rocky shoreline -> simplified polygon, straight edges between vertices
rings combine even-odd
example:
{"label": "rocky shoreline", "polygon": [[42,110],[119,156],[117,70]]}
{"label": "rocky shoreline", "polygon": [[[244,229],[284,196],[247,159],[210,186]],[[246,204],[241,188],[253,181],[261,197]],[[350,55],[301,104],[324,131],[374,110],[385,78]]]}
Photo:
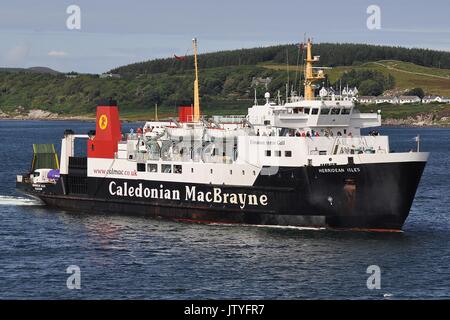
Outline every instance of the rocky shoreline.
{"label": "rocky shoreline", "polygon": [[[39,121],[45,120],[66,121],[95,121],[95,116],[65,116],[39,109],[32,109],[28,111],[22,110],[16,110],[12,113],[5,113],[0,108],[0,120],[25,120],[30,121],[34,120]],[[382,120],[382,126],[394,126],[417,127],[450,127],[450,116],[438,116],[432,113],[428,113],[426,114],[419,114],[414,116],[410,116],[406,118],[387,118]],[[132,121],[144,121],[148,119],[135,119]],[[124,121],[129,122],[125,118]]]}
{"label": "rocky shoreline", "polygon": [[427,114],[419,114],[414,116],[410,116],[406,118],[387,118],[382,120],[382,126],[396,126],[419,127],[450,127],[450,117],[446,116],[439,117],[434,114],[431,113]]}
{"label": "rocky shoreline", "polygon": [[80,121],[91,121],[95,120],[95,117],[85,116],[63,116],[58,114],[43,110],[39,109],[32,109],[28,111],[17,109],[11,113],[5,113],[0,108],[0,120],[58,120],[65,121],[69,120]]}

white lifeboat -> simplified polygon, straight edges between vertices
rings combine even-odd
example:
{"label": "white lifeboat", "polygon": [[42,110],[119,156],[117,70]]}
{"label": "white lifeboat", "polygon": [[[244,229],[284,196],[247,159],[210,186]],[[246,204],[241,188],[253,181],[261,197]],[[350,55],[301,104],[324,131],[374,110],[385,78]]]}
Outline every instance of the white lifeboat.
{"label": "white lifeboat", "polygon": [[203,129],[202,127],[194,128],[189,128],[173,126],[167,127],[166,128],[167,132],[171,138],[175,138],[175,139],[188,137],[192,137],[195,139],[201,139],[203,136]]}
{"label": "white lifeboat", "polygon": [[216,138],[233,138],[239,136],[245,135],[246,131],[242,128],[233,129],[215,128],[209,128],[205,131],[209,137]]}

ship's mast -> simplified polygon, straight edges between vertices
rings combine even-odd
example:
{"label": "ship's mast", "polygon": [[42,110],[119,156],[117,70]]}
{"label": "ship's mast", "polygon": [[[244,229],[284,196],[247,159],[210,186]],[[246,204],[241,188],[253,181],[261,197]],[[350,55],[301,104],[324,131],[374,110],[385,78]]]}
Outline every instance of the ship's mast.
{"label": "ship's mast", "polygon": [[321,70],[315,74],[313,70],[313,64],[319,61],[319,56],[312,56],[312,41],[308,38],[307,47],[307,53],[305,71],[305,83],[304,81],[305,100],[314,100],[314,88],[313,86],[315,82],[322,80],[325,78],[322,70]]}
{"label": "ship's mast", "polygon": [[200,108],[199,87],[198,69],[197,50],[197,40],[195,37],[193,40],[194,53],[195,69],[194,95],[194,101],[193,120],[194,122],[198,122],[200,118]]}

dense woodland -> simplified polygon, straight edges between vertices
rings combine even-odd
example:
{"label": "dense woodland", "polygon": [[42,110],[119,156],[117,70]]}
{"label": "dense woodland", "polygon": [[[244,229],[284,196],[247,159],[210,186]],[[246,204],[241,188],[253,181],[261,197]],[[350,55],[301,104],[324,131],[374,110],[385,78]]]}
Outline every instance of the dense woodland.
{"label": "dense woodland", "polygon": [[373,70],[351,70],[343,74],[342,77],[333,85],[336,87],[341,84],[349,85],[347,86],[352,87],[357,87],[360,95],[365,96],[377,96],[381,94],[386,90],[394,88],[395,84],[395,80],[392,75],[384,76],[381,72]]}
{"label": "dense woodland", "polygon": [[[95,75],[80,75],[71,79],[62,74],[46,74],[26,71],[20,72],[0,71],[0,111],[11,112],[21,106],[26,109],[38,108],[62,114],[81,114],[94,112],[96,99],[111,97],[118,100],[122,109],[131,112],[140,112],[153,110],[153,105],[158,104],[163,111],[173,112],[178,105],[192,103],[193,58],[189,55],[184,62],[173,58],[154,60],[117,68],[110,72],[122,75],[121,79],[108,78],[102,79]],[[251,86],[253,77],[273,78],[267,89],[274,95],[279,91],[283,97],[288,79],[287,72],[264,67],[269,64],[285,64],[288,56],[290,65],[294,65],[303,58],[297,45],[288,45],[263,48],[246,49],[204,54],[199,56],[201,97],[204,110],[213,112],[243,110],[251,105],[255,91]],[[321,66],[344,66],[359,65],[365,62],[387,59],[400,60],[426,66],[450,68],[450,53],[430,50],[351,44],[319,44],[314,47],[314,55],[321,55]],[[376,95],[395,86],[394,79],[374,70],[353,70],[342,75],[341,83],[359,87],[361,95]],[[290,87],[301,90],[301,74],[292,70],[289,75]],[[258,96],[262,97],[266,87],[256,86]],[[337,86],[337,82],[325,84]]]}
{"label": "dense woodland", "polygon": [[[329,67],[358,65],[365,62],[383,60],[399,60],[429,67],[433,67],[450,68],[450,52],[430,50],[426,49],[409,49],[400,47],[368,45],[362,44],[338,44],[325,43],[314,45],[313,54],[321,56],[321,65]],[[269,47],[217,52],[200,55],[201,59],[201,66],[204,68],[210,68],[230,66],[253,65],[261,63],[267,63],[286,64],[287,58],[289,58],[289,64],[295,65],[302,56],[298,45],[282,45]],[[160,59],[133,64],[111,70],[112,73],[118,73],[122,75],[135,76],[141,74],[153,74],[157,73],[192,69],[193,63],[193,56],[187,56],[185,61],[178,61],[172,58]]]}

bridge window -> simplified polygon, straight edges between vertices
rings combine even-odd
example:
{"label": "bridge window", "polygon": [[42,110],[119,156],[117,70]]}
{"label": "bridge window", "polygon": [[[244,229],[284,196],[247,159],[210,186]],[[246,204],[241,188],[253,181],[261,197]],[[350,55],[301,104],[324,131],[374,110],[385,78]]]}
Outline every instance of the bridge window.
{"label": "bridge window", "polygon": [[317,108],[313,108],[311,112],[311,115],[317,115],[319,111],[319,109]]}
{"label": "bridge window", "polygon": [[265,152],[265,156],[268,157],[272,156],[271,155],[271,150],[266,150]]}
{"label": "bridge window", "polygon": [[275,157],[281,157],[281,151],[275,151]]}
{"label": "bridge window", "polygon": [[305,114],[309,114],[310,112],[310,108],[304,108],[304,112]]}
{"label": "bridge window", "polygon": [[322,108],[320,112],[321,115],[328,115],[330,111],[330,109],[328,108]]}
{"label": "bridge window", "polygon": [[346,115],[350,114],[351,110],[351,108],[343,108],[341,113],[342,115]]}
{"label": "bridge window", "polygon": [[172,166],[167,164],[163,164],[161,167],[161,171],[164,173],[171,173],[172,171]]}
{"label": "bridge window", "polygon": [[331,110],[331,114],[334,115],[339,115],[341,111],[341,109],[339,108],[332,108]]}
{"label": "bridge window", "polygon": [[137,163],[137,171],[140,172],[144,172],[146,171],[146,167],[144,163]]}
{"label": "bridge window", "polygon": [[285,151],[285,157],[292,157],[292,151]]}
{"label": "bridge window", "polygon": [[149,172],[156,173],[158,170],[157,166],[158,168],[158,165],[156,164],[148,164],[147,167],[147,171]]}
{"label": "bridge window", "polygon": [[271,121],[270,123],[270,120],[265,120],[264,123],[264,125],[270,125]]}

